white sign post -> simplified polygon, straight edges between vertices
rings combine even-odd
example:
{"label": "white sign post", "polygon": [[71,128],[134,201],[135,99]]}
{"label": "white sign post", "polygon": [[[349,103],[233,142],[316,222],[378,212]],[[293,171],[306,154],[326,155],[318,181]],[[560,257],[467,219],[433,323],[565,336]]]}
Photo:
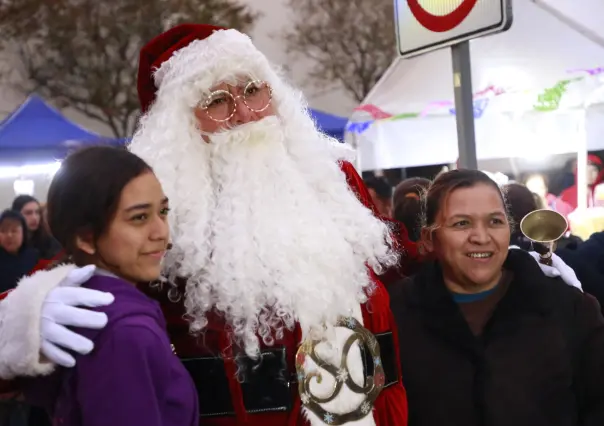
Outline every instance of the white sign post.
{"label": "white sign post", "polygon": [[395,0],[395,23],[399,53],[403,58],[407,58],[450,46],[452,51],[453,77],[460,167],[477,169],[474,122],[474,111],[469,40],[490,34],[505,31],[512,26],[512,11],[511,0]]}

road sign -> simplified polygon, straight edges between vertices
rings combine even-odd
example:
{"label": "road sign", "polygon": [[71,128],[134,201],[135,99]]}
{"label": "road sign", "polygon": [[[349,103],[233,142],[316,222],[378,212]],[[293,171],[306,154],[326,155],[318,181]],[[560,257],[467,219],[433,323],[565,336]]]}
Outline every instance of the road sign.
{"label": "road sign", "polygon": [[410,57],[455,44],[485,35],[507,30],[511,26],[512,20],[511,0],[395,0],[395,20],[399,53],[403,57]]}

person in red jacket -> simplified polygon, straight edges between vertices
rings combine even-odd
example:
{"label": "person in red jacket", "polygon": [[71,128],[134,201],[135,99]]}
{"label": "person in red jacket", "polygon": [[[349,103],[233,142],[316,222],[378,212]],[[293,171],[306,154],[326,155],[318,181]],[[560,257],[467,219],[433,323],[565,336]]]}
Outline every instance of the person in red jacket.
{"label": "person in red jacket", "polygon": [[[137,86],[144,116],[128,148],[151,165],[171,203],[172,248],[164,259],[164,282],[146,286],[147,293],[161,303],[174,349],[197,384],[202,425],[287,426],[353,424],[360,426],[404,426],[407,422],[406,398],[399,371],[397,338],[386,290],[376,275],[399,262],[393,247],[404,248],[404,233],[399,233],[395,244],[389,226],[375,216],[365,187],[349,161],[354,153],[347,147],[317,131],[299,92],[289,86],[247,36],[234,30],[205,25],[180,25],[151,40],[141,51]],[[5,301],[12,314],[29,287],[48,288],[51,278],[58,285],[62,279],[55,270],[37,273],[23,281]],[[20,320],[7,314],[1,319],[8,328]],[[29,322],[36,320],[30,303]]]}
{"label": "person in red jacket", "polygon": [[[588,154],[587,177],[587,198],[588,196],[587,205],[588,207],[592,207],[595,205],[594,200],[594,191],[597,185],[603,182],[604,178],[604,165],[599,157],[593,154]],[[573,210],[577,208],[578,204],[578,188],[577,169],[576,165],[574,169],[575,179],[575,183],[570,187],[562,191],[559,198],[565,203],[570,206]]]}

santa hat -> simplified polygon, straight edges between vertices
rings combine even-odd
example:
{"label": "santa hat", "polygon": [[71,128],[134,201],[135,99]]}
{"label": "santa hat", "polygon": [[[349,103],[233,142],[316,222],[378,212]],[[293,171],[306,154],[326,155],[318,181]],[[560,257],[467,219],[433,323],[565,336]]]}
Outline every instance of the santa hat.
{"label": "santa hat", "polygon": [[190,84],[200,78],[204,80],[204,85],[214,84],[222,78],[228,78],[236,71],[245,72],[252,68],[258,68],[258,61],[268,61],[253,45],[249,37],[235,30],[204,24],[181,24],[157,36],[143,47],[140,52],[137,88],[142,111],[146,112],[154,101],[163,86],[179,84]]}

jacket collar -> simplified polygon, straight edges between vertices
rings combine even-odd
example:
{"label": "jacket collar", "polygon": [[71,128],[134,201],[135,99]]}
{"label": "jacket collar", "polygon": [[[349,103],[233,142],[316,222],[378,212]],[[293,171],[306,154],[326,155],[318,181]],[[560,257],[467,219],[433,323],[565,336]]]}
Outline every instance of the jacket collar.
{"label": "jacket collar", "polygon": [[[525,251],[517,249],[510,249],[503,267],[514,275],[506,294],[498,305],[498,310],[516,312],[520,311],[536,313],[543,315],[548,313],[552,308],[551,298],[545,288],[549,283],[536,261]],[[450,314],[452,310],[458,311],[457,307],[444,283],[441,269],[437,262],[428,262],[414,279],[416,285],[411,297],[410,304],[421,307],[437,315],[446,313]]]}

